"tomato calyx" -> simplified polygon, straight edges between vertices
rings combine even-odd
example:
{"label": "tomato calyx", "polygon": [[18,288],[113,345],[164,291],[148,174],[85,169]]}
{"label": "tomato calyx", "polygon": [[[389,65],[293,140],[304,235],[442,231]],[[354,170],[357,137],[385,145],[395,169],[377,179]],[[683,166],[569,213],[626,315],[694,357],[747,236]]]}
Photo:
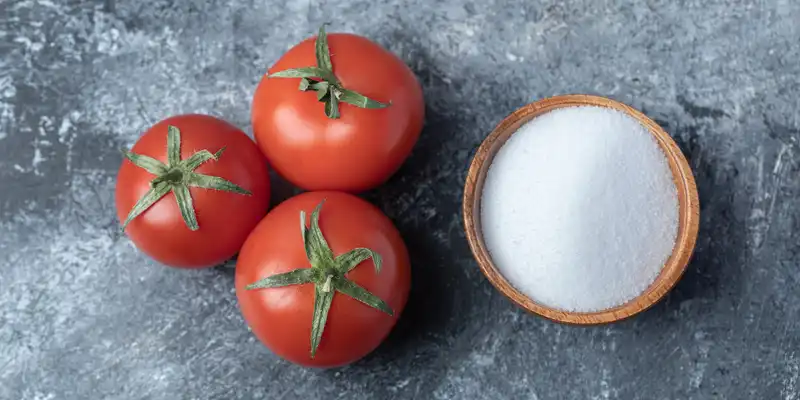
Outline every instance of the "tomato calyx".
{"label": "tomato calyx", "polygon": [[378,109],[388,107],[391,103],[384,103],[374,100],[354,91],[344,88],[334,73],[324,23],[320,28],[315,43],[315,50],[317,62],[317,66],[288,69],[276,72],[267,76],[273,78],[301,78],[299,90],[304,91],[315,91],[317,100],[324,103],[326,116],[332,119],[340,118],[339,102],[347,103],[361,108],[372,109]]}
{"label": "tomato calyx", "polygon": [[319,227],[319,216],[324,200],[316,206],[311,215],[310,227],[306,228],[306,215],[304,211],[300,211],[300,220],[301,234],[306,254],[311,266],[310,268],[301,268],[267,277],[245,287],[246,290],[280,287],[311,283],[315,284],[315,293],[311,337],[311,358],[315,357],[324,329],[335,292],[339,292],[393,317],[394,313],[386,302],[346,277],[345,275],[364,261],[371,258],[374,264],[376,272],[380,273],[382,258],[378,253],[368,248],[356,248],[335,257]]}
{"label": "tomato calyx", "polygon": [[224,147],[213,154],[207,150],[201,150],[184,160],[180,160],[180,130],[171,124],[168,128],[167,147],[167,164],[148,156],[134,153],[129,151],[123,151],[123,155],[136,166],[146,170],[156,176],[150,183],[151,189],[142,196],[132,208],[122,226],[123,231],[131,221],[145,211],[156,202],[172,190],[184,221],[189,230],[195,231],[199,229],[189,187],[195,187],[229,192],[248,196],[252,193],[223,178],[196,173],[194,170],[204,163],[211,160],[217,161],[224,152]]}

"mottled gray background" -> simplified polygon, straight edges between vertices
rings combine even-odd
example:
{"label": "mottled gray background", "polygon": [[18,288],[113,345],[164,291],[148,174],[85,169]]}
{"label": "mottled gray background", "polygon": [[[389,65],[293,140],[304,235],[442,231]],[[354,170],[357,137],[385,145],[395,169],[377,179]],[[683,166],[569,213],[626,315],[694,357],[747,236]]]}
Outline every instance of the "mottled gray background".
{"label": "mottled gray background", "polygon": [[[344,399],[800,399],[800,254],[800,144],[800,1],[763,1],[699,0],[597,1],[406,0],[390,4],[374,1],[114,1],[0,0],[0,399],[189,399],[307,398]],[[425,90],[428,115],[425,130],[410,160],[386,186],[365,195],[392,217],[408,242],[413,262],[413,289],[408,309],[388,341],[367,359],[344,369],[324,371],[304,369],[279,360],[252,337],[238,312],[230,266],[190,272],[162,267],[142,256],[118,230],[112,195],[121,147],[131,145],[148,125],[175,113],[202,112],[220,116],[250,132],[249,103],[259,77],[289,46],[311,35],[323,21],[333,22],[329,30],[355,32],[371,37],[401,56],[418,75]],[[466,167],[476,146],[502,117],[529,101],[562,93],[593,93],[628,102],[659,121],[677,140],[694,167],[702,204],[702,222],[696,254],[682,282],[664,301],[638,317],[612,326],[585,328],[558,325],[521,312],[492,289],[469,254],[460,220],[460,199]],[[292,189],[280,184],[276,196],[285,197]]]}

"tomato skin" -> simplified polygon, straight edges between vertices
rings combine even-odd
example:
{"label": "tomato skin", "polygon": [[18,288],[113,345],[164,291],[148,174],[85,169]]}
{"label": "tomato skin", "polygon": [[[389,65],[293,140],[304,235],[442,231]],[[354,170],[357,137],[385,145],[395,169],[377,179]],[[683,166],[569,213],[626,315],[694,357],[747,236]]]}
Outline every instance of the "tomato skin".
{"label": "tomato skin", "polygon": [[[139,250],[162,264],[180,268],[200,268],[213,266],[228,260],[236,254],[252,229],[266,213],[269,203],[270,185],[266,161],[253,141],[242,131],[226,121],[208,115],[188,114],[170,117],[155,124],[144,133],[133,147],[131,152],[150,156],[166,164],[167,160],[167,139],[168,125],[176,126],[181,132],[181,159],[186,159],[199,150],[206,149],[213,153],[225,146],[225,151],[217,161],[211,160],[198,167],[195,172],[224,178],[251,192],[251,196],[192,187],[190,191],[200,229],[192,232],[182,218],[173,193],[169,193],[129,223],[126,233]],[[124,158],[117,177],[116,192],[116,206],[118,219],[123,222],[134,205],[149,189],[153,175]]]}
{"label": "tomato skin", "polygon": [[[246,321],[259,340],[279,356],[300,365],[316,367],[332,367],[346,365],[363,357],[375,349],[391,331],[406,304],[410,287],[410,269],[408,253],[402,238],[390,220],[378,209],[360,198],[341,192],[306,192],[285,201],[273,209],[258,225],[244,244],[237,261],[235,283],[240,309]],[[347,277],[385,301],[395,313],[391,316],[340,293],[335,294],[315,359],[310,357],[311,324],[314,304],[314,287],[313,283],[266,289],[244,290],[245,286],[272,275],[310,266],[302,242],[298,216],[303,209],[308,216],[321,199],[326,199],[320,214],[320,227],[335,257],[357,247],[371,248],[382,256],[383,264],[380,273],[376,273],[372,260],[364,261],[348,273]]]}
{"label": "tomato skin", "polygon": [[[309,190],[338,190],[352,192],[368,190],[386,181],[408,157],[418,139],[424,121],[424,101],[421,86],[411,70],[396,56],[370,40],[353,34],[333,33],[327,35],[334,73],[346,88],[383,103],[392,102],[389,107],[382,109],[362,109],[346,103],[339,103],[341,118],[334,120],[325,115],[324,104],[318,101],[314,92],[303,92],[298,90],[299,79],[263,77],[254,94],[251,113],[254,135],[256,141],[274,169],[282,176],[296,186]],[[284,54],[270,70],[269,74],[282,70],[316,65],[314,36],[301,42]]]}

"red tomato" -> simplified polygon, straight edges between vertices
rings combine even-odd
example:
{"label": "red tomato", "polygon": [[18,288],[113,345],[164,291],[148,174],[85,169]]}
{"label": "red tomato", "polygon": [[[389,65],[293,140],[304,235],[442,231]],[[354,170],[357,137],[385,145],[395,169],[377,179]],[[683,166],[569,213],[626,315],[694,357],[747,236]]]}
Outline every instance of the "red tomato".
{"label": "red tomato", "polygon": [[[243,132],[229,123],[212,116],[194,114],[174,116],[160,121],[144,133],[128,154],[148,156],[169,167],[168,146],[168,126],[174,126],[179,134],[180,141],[179,148],[180,160],[186,160],[202,149],[213,153],[225,148],[217,159],[210,158],[194,169],[192,173],[221,178],[250,193],[249,195],[189,186],[188,191],[196,218],[198,230],[190,230],[176,201],[176,190],[170,190],[128,223],[126,232],[138,249],[161,263],[174,267],[191,268],[209,267],[225,261],[236,254],[252,229],[267,212],[269,201],[269,179],[266,162],[253,141]],[[125,158],[118,173],[116,188],[116,207],[119,220],[125,222],[137,202],[151,190],[151,182],[157,176]],[[187,181],[189,172],[175,174],[164,183]]]}
{"label": "red tomato", "polygon": [[[277,355],[300,365],[319,367],[341,366],[358,360],[372,351],[383,341],[395,324],[407,301],[410,285],[409,257],[403,240],[391,221],[378,209],[360,198],[341,192],[306,192],[287,200],[276,207],[264,218],[247,239],[238,257],[235,282],[237,295],[243,316],[257,337]],[[246,286],[268,277],[310,267],[298,222],[302,210],[308,214],[324,199],[319,220],[319,227],[331,249],[333,256],[339,256],[357,248],[368,248],[379,254],[382,261],[381,272],[376,272],[373,260],[360,261],[345,277],[383,300],[393,312],[392,316],[335,290],[316,354],[312,359],[311,352],[312,319],[315,303],[315,283],[309,283],[247,290]]]}
{"label": "red tomato", "polygon": [[[326,115],[324,103],[317,100],[316,92],[298,90],[300,78],[279,78],[264,75],[255,92],[251,112],[255,140],[274,169],[282,176],[296,186],[309,190],[337,190],[355,192],[371,189],[387,180],[400,166],[409,155],[422,130],[424,115],[424,101],[421,87],[413,73],[398,57],[370,40],[353,34],[335,33],[326,36],[330,49],[333,73],[340,82],[340,87],[356,92],[389,106],[381,109],[364,109],[339,100],[340,117],[334,120]],[[269,71],[270,75],[284,70],[317,65],[315,50],[316,36],[301,42],[285,53]]]}

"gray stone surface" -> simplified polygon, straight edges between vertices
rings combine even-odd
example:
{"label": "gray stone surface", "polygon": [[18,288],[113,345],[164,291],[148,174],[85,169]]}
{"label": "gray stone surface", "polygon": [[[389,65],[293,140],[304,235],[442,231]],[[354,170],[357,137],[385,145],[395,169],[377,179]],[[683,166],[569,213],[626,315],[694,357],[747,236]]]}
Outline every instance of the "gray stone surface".
{"label": "gray stone surface", "polygon": [[[373,1],[115,1],[1,0],[0,13],[0,399],[246,399],[250,398],[589,399],[800,399],[800,177],[800,2],[715,0],[595,1],[406,0],[387,5]],[[387,342],[362,362],[339,370],[306,370],[278,359],[252,337],[238,312],[230,266],[192,272],[163,268],[144,257],[118,232],[112,195],[121,147],[131,145],[148,125],[175,113],[202,112],[222,117],[249,131],[249,101],[260,75],[287,47],[313,34],[322,21],[332,22],[331,30],[355,32],[371,37],[398,54],[413,68],[424,86],[428,113],[426,128],[410,160],[387,185],[365,195],[392,217],[408,242],[413,262],[413,290],[406,313]],[[490,287],[469,254],[460,220],[461,187],[472,151],[498,120],[528,101],[562,93],[593,93],[624,101],[658,120],[677,140],[694,167],[702,203],[702,222],[696,254],[684,278],[662,303],[635,318],[612,326],[585,328],[558,325],[521,312]],[[286,197],[292,190],[282,184],[275,196]]]}

